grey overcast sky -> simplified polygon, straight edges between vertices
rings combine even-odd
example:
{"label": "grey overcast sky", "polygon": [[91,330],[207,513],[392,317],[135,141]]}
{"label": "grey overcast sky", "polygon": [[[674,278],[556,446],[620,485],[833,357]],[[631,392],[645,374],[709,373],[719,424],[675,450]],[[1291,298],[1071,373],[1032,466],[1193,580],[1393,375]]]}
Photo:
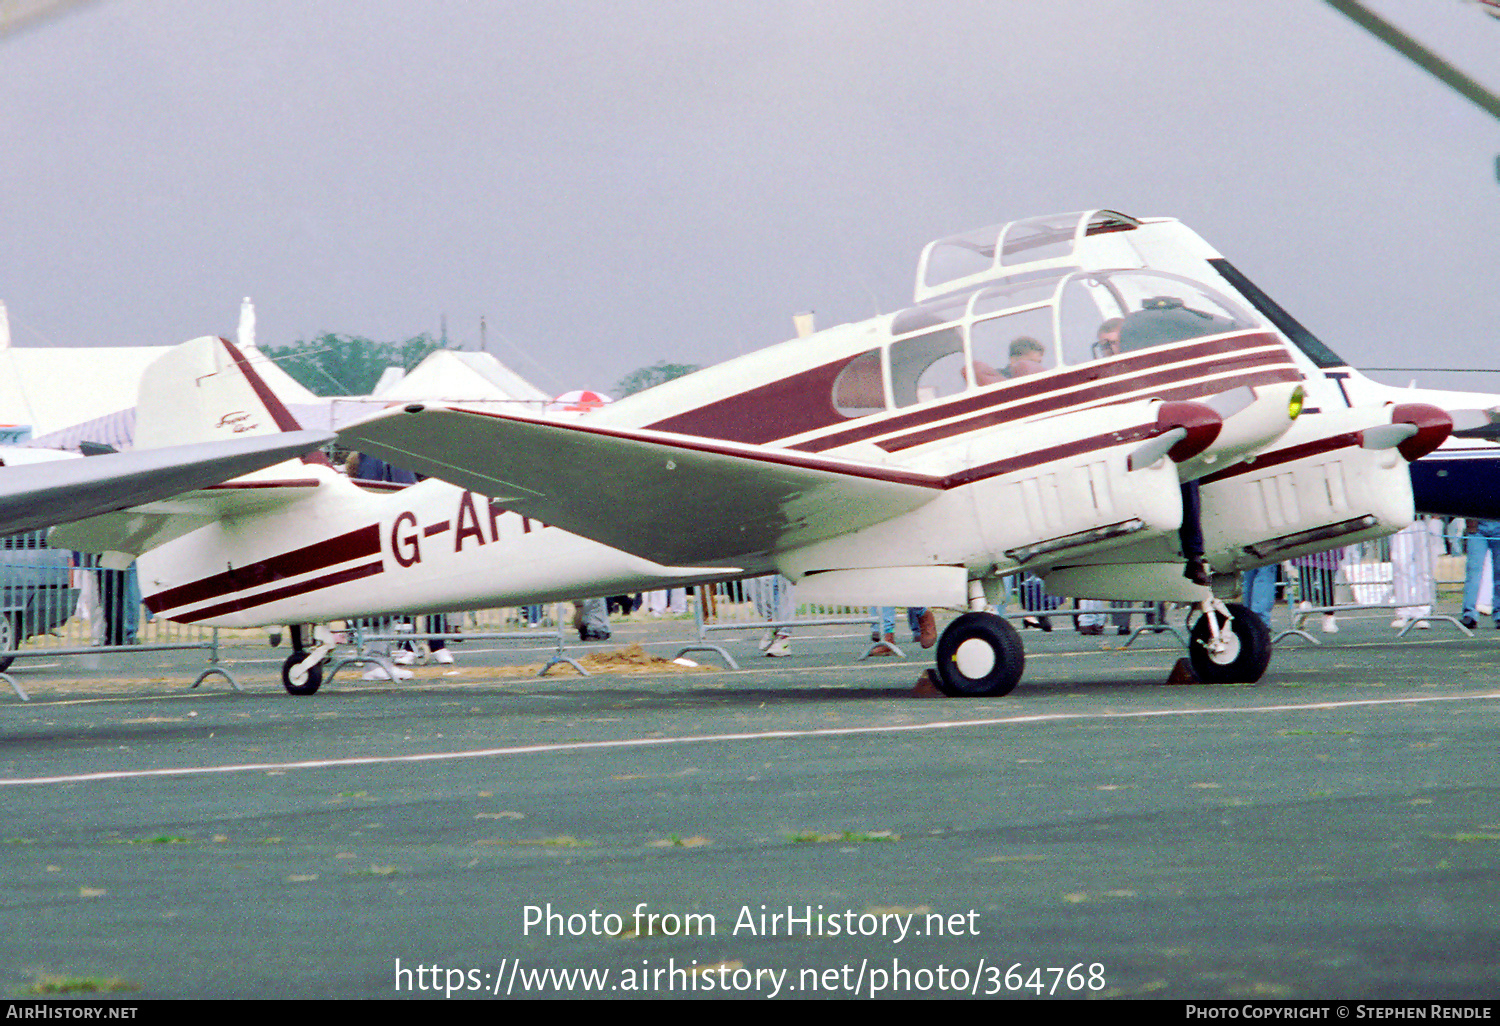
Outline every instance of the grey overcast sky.
{"label": "grey overcast sky", "polygon": [[[610,388],[631,369],[658,361],[711,363],[790,337],[792,313],[815,309],[821,327],[908,305],[918,250],[930,238],[1015,217],[1095,207],[1182,218],[1356,366],[1499,367],[1500,123],[1413,66],[1319,0],[637,0],[362,0],[99,0],[0,40],[0,286],[17,346],[161,345],[234,330],[241,296],[255,298],[261,344],[285,344],[329,331],[397,341],[427,331],[477,349],[483,315],[491,352],[545,389]],[[1372,0],[1370,5],[1493,90],[1500,90],[1500,22],[1461,0]],[[1500,392],[1500,374],[1447,381]]]}

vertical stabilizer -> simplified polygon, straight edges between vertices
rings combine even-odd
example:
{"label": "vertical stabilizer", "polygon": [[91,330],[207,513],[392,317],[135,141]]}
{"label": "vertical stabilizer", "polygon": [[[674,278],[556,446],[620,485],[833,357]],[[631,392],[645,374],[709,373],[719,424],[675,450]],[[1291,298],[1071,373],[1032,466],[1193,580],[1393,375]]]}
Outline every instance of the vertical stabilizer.
{"label": "vertical stabilizer", "polygon": [[[135,448],[152,448],[300,430],[299,423],[257,370],[254,361],[237,345],[223,338],[201,337],[173,348],[148,367],[142,380],[136,413]],[[327,462],[320,452],[303,457],[304,461]]]}

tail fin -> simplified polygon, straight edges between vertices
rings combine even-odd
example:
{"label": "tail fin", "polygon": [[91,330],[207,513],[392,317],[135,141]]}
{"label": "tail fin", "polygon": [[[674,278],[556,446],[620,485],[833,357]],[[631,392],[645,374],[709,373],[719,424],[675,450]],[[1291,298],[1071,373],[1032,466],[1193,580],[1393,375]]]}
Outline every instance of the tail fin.
{"label": "tail fin", "polygon": [[[260,373],[252,356],[260,356],[256,349],[245,350],[226,339],[207,336],[178,345],[149,366],[142,380],[136,412],[135,449],[154,448],[300,430],[300,424]],[[316,451],[301,458],[305,462],[327,464],[326,456]]]}

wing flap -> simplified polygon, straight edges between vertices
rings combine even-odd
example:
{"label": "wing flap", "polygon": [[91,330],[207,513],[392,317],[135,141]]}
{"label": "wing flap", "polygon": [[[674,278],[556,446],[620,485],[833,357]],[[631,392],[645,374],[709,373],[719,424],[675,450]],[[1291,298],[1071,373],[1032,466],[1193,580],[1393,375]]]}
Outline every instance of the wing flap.
{"label": "wing flap", "polygon": [[402,411],[390,411],[340,431],[341,443],[416,472],[440,478],[495,499],[512,510],[659,563],[689,565],[738,563],[741,556],[775,551],[849,531],[913,510],[938,496],[942,481],[933,476],[849,460],[662,432],[453,409],[410,406]]}

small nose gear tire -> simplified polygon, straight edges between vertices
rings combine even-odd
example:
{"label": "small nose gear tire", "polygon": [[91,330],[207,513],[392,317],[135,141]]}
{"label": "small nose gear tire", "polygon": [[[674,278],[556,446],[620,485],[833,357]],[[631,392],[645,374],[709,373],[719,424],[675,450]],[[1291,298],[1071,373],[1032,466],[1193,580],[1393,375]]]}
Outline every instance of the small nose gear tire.
{"label": "small nose gear tire", "polygon": [[304,677],[300,680],[294,679],[292,672],[295,665],[309,658],[306,651],[298,651],[290,655],[283,664],[281,674],[283,684],[288,693],[295,695],[310,695],[316,693],[322,683],[323,675],[323,665],[320,661],[307,669]]}

